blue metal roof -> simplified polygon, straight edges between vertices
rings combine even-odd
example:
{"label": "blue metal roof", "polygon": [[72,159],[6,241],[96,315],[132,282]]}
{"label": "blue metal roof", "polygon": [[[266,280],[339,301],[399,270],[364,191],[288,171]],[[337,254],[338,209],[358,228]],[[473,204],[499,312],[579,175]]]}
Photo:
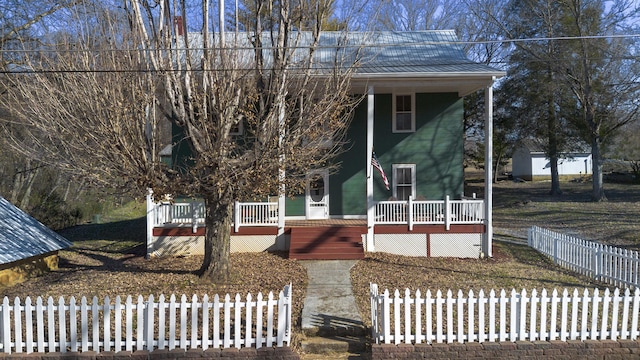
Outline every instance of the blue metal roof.
{"label": "blue metal roof", "polygon": [[2,197],[0,197],[0,264],[5,264],[56,251],[70,247],[72,244],[66,239],[47,227],[12,204]]}

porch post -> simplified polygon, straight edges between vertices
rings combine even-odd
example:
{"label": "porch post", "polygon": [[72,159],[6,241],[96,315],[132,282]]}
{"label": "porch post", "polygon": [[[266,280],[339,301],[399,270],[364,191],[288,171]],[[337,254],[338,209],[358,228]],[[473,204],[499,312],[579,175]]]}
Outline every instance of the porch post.
{"label": "porch post", "polygon": [[[286,187],[284,182],[285,180],[286,173],[284,165],[285,159],[284,151],[281,150],[279,157],[280,166],[278,172],[279,185],[278,198],[278,223],[277,240],[279,244],[284,244],[285,212]],[[285,105],[284,98],[280,98],[279,126],[279,147],[282,148],[282,143],[284,142],[285,128]]]}
{"label": "porch post", "polygon": [[155,205],[153,197],[153,190],[149,187],[146,197],[146,253],[145,258],[149,259],[154,247],[153,229],[155,224]]}
{"label": "porch post", "polygon": [[366,251],[375,251],[374,241],[375,204],[373,198],[373,181],[372,164],[371,166],[374,137],[374,86],[368,86],[367,105],[367,140],[366,169],[367,213],[367,222]]}
{"label": "porch post", "polygon": [[495,77],[491,80],[491,84],[485,89],[485,201],[485,215],[486,235],[484,241],[483,252],[486,257],[492,257],[492,240],[493,236],[492,211],[492,202],[493,160],[493,82],[495,81]]}

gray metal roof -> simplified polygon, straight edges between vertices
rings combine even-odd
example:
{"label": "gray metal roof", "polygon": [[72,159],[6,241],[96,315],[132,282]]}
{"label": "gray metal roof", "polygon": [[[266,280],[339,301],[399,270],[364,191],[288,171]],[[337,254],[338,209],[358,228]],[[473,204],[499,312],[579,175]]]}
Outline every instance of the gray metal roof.
{"label": "gray metal roof", "polygon": [[[345,34],[337,33],[322,33],[320,40],[321,46],[327,42],[337,44],[341,42],[349,43],[354,56],[358,56],[357,74],[431,73],[465,73],[486,72],[497,73],[498,71],[485,65],[476,63],[468,59],[453,30],[439,30],[435,31],[352,33]],[[321,62],[327,58],[331,60],[337,50],[328,47],[328,54],[323,54]]]}
{"label": "gray metal roof", "polygon": [[[534,138],[521,139],[518,145],[528,150],[532,154],[536,154],[545,155],[546,151],[546,145],[545,140]],[[581,141],[574,141],[574,143],[569,143],[570,149],[563,151],[562,155],[570,155],[591,154],[591,149],[589,145]]]}
{"label": "gray metal roof", "polygon": [[[313,69],[333,69],[337,61],[344,68],[354,66],[356,74],[365,77],[373,75],[413,74],[417,77],[428,77],[437,74],[473,74],[502,77],[504,72],[468,59],[453,30],[430,30],[424,31],[397,32],[393,31],[371,32],[321,32],[318,45],[315,49]],[[237,52],[236,57],[242,59],[240,66],[252,67],[253,51],[250,33],[239,33],[236,41],[236,33],[230,32],[225,35],[227,47],[235,48]],[[293,32],[290,36],[289,45],[293,52],[293,62],[303,68],[307,66],[310,45],[313,39],[310,32]],[[271,54],[269,46],[271,42],[270,33],[264,33],[262,37],[265,63],[271,63]],[[189,43],[192,49],[202,48],[202,36],[198,33],[188,33]]]}
{"label": "gray metal roof", "polygon": [[15,206],[2,197],[0,197],[0,264],[5,264],[67,248],[72,245],[69,241],[44,225]]}

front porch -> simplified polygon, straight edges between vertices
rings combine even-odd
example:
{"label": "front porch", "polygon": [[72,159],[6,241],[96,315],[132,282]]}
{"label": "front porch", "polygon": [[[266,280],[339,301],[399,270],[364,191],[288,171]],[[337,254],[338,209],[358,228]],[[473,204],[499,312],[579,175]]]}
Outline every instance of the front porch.
{"label": "front porch", "polygon": [[[411,198],[407,201],[382,201],[375,204],[374,218],[372,222],[364,216],[357,216],[311,220],[296,218],[285,218],[279,210],[278,202],[235,203],[234,222],[231,231],[231,252],[286,251],[292,259],[361,259],[366,251],[377,251],[412,256],[483,257],[482,245],[486,232],[484,211],[485,207],[484,200],[472,198],[451,201],[448,197],[439,201],[416,201]],[[204,206],[202,202],[155,202],[148,197],[148,224],[147,257],[160,256],[193,255],[202,253],[204,237]]]}

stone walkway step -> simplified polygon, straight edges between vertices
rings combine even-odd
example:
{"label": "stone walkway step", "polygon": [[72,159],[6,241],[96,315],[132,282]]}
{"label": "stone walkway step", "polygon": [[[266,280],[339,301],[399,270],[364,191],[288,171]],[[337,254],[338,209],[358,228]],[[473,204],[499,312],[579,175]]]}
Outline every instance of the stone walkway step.
{"label": "stone walkway step", "polygon": [[337,354],[360,354],[366,350],[366,340],[364,337],[344,336],[334,336],[332,337],[312,337],[302,341],[301,343],[301,347],[304,352],[308,354],[322,354],[326,355]]}
{"label": "stone walkway step", "polygon": [[358,260],[310,260],[301,262],[307,270],[308,276],[308,283],[306,296],[302,313],[302,330],[308,335],[320,335],[324,336],[339,335],[364,335],[363,323],[356,305],[351,285],[350,274],[350,269]]}
{"label": "stone walkway step", "polygon": [[366,349],[365,329],[356,304],[351,285],[350,269],[358,260],[306,260],[301,262],[307,271],[308,277],[307,291],[302,312],[302,329],[306,338],[300,343],[304,354],[303,359],[357,359]]}

